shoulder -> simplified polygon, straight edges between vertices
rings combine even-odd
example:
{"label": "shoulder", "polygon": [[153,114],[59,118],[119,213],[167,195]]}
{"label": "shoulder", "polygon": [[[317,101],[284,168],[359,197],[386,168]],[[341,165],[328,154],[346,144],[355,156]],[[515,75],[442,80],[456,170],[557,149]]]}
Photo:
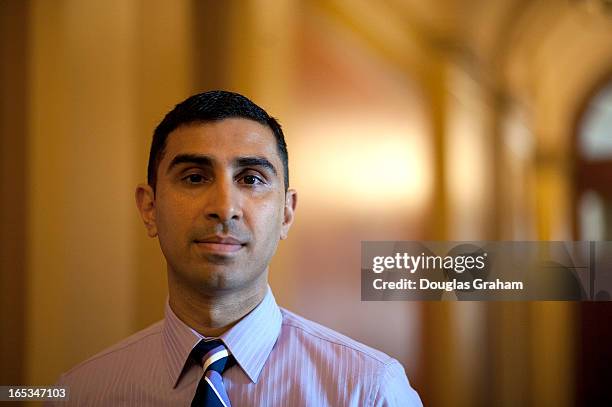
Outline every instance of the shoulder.
{"label": "shoulder", "polygon": [[281,308],[283,319],[280,340],[291,344],[287,346],[295,352],[301,363],[308,363],[310,369],[320,369],[327,378],[345,391],[361,394],[359,404],[369,405],[404,406],[420,406],[421,402],[415,390],[411,387],[403,367],[400,362],[385,353],[350,338],[336,331]]}
{"label": "shoulder", "polygon": [[312,345],[316,345],[318,349],[322,348],[331,352],[330,356],[338,358],[348,358],[357,359],[370,366],[368,367],[381,367],[385,365],[393,363],[394,359],[382,352],[370,347],[336,331],[315,322],[307,319],[283,308],[280,309],[283,317],[281,334],[290,335],[305,346]]}
{"label": "shoulder", "polygon": [[127,364],[132,364],[138,360],[146,360],[148,355],[155,351],[157,351],[161,343],[160,339],[163,323],[163,319],[140,331],[101,351],[73,367],[62,375],[61,381],[66,382],[77,382],[85,376],[96,375],[96,381],[105,377],[111,378],[116,370],[124,370]]}

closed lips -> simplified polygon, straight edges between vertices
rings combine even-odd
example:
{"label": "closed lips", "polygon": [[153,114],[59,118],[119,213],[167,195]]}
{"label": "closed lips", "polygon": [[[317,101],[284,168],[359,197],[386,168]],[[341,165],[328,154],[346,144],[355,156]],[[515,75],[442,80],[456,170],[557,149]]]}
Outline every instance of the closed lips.
{"label": "closed lips", "polygon": [[246,244],[234,238],[230,237],[210,237],[212,238],[199,239],[195,240],[198,246],[212,251],[223,252],[234,252],[239,250]]}

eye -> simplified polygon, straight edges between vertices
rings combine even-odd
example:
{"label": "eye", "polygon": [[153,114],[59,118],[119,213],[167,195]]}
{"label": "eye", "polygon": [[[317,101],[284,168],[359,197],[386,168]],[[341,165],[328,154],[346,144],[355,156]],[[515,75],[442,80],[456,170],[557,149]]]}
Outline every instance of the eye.
{"label": "eye", "polygon": [[264,182],[260,177],[253,175],[246,175],[241,178],[241,180],[244,184],[251,185],[256,185],[263,184]]}
{"label": "eye", "polygon": [[183,180],[190,184],[199,184],[204,182],[205,181],[204,177],[200,174],[197,174],[193,173],[195,174],[190,174],[184,177]]}

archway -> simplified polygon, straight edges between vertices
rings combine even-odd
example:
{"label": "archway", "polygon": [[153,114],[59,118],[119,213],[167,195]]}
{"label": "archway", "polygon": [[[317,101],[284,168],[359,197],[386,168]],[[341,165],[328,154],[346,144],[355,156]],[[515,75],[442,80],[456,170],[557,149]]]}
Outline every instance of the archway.
{"label": "archway", "polygon": [[576,148],[577,161],[576,166],[576,223],[575,231],[578,238],[582,240],[612,240],[612,78],[601,86],[587,104],[577,129]]}
{"label": "archway", "polygon": [[[612,75],[609,75],[594,88],[586,102],[577,122],[575,139],[574,237],[581,240],[608,241],[612,240]],[[579,309],[580,317],[577,350],[577,403],[587,404],[612,402],[612,395],[606,385],[610,383],[612,379],[609,367],[612,362],[612,350],[609,345],[612,341],[612,325],[606,322],[612,320],[612,303],[582,302]],[[610,257],[610,253],[602,253],[597,255]],[[606,274],[609,270],[597,270]]]}

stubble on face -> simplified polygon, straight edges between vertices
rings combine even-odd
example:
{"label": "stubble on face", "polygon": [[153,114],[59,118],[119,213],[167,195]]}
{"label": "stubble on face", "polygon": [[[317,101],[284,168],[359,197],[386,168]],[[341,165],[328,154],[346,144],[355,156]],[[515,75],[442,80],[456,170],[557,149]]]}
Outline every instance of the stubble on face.
{"label": "stubble on face", "polygon": [[[250,292],[263,292],[267,284],[268,264],[277,247],[283,220],[284,186],[282,179],[282,166],[271,130],[258,123],[243,119],[227,119],[222,121],[180,127],[170,134],[158,173],[156,209],[160,245],[167,261],[169,284],[181,287],[181,291],[193,291],[194,296],[211,297],[241,291],[248,296]],[[256,157],[268,161],[276,171],[256,165],[242,167],[236,164],[244,157]],[[167,171],[172,160],[180,156],[205,157],[197,162],[184,162]],[[254,179],[247,177],[256,177],[262,180],[261,184],[248,185]]]}

